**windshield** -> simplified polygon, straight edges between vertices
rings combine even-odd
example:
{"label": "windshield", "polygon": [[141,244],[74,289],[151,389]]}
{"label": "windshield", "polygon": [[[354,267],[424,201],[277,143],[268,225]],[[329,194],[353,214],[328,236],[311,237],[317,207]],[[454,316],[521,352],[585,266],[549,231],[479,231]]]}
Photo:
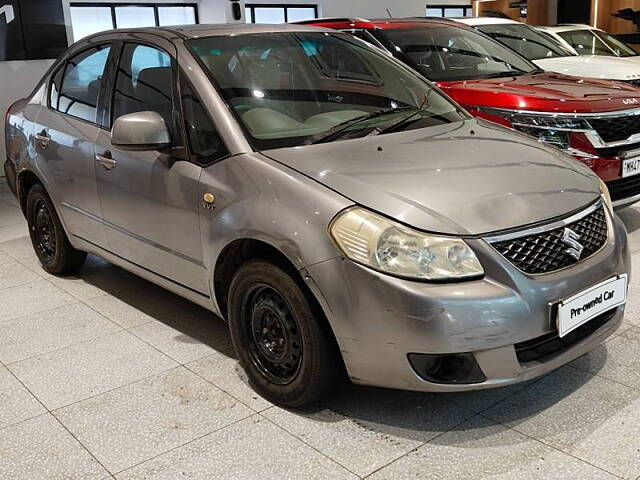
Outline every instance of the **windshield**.
{"label": "windshield", "polygon": [[480,25],[476,28],[492,37],[531,61],[549,58],[575,56],[575,54],[564,48],[559,44],[536,30],[526,25],[520,24],[491,24],[487,25]]}
{"label": "windshield", "polygon": [[392,29],[376,32],[388,45],[392,52],[432,81],[453,81],[499,77],[535,72],[537,67],[498,43],[470,29],[451,26],[440,26],[436,27],[403,29]]}
{"label": "windshield", "polygon": [[638,54],[634,49],[612,36],[604,32],[594,31],[592,30],[583,29],[557,33],[581,55],[599,55],[624,57],[637,56]]}
{"label": "windshield", "polygon": [[357,39],[343,33],[297,32],[293,33],[267,33],[209,37],[190,41],[189,45],[232,110],[237,115],[252,145],[258,150],[304,145],[324,138],[339,139],[345,125],[351,139],[355,136],[353,129],[357,128],[357,136],[363,136],[375,130],[381,134],[386,122],[393,124],[399,121],[398,115],[412,109],[420,116],[421,122],[407,122],[407,128],[415,128],[458,121],[467,118],[448,98],[433,89],[431,85],[393,60]]}

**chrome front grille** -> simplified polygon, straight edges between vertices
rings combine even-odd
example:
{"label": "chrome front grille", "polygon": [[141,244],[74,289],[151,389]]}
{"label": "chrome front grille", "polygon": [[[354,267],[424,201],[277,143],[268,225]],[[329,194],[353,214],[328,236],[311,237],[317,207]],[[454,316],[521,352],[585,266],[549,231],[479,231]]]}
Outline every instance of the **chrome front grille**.
{"label": "chrome front grille", "polygon": [[[605,208],[600,201],[596,208],[588,210],[586,214],[580,218],[558,226],[554,226],[547,230],[537,229],[524,232],[520,235],[514,234],[487,239],[494,248],[520,270],[528,274],[540,274],[551,273],[570,266],[590,257],[601,249],[605,244],[608,237],[608,226]],[[567,228],[571,231],[570,237],[577,240],[579,246],[572,246],[571,240],[567,238]]]}

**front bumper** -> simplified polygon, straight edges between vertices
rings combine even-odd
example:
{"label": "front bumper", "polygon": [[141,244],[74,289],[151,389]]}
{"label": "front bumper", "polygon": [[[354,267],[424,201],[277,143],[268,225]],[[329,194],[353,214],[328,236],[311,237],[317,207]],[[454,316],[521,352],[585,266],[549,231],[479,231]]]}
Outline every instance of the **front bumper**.
{"label": "front bumper", "polygon": [[[618,307],[603,325],[556,354],[540,360],[523,362],[518,360],[515,345],[551,334],[556,328],[550,305],[618,274],[629,273],[630,259],[625,227],[619,219],[610,219],[610,228],[614,233],[600,252],[570,268],[550,274],[535,277],[524,275],[482,240],[469,240],[485,269],[485,277],[479,280],[456,283],[438,284],[409,281],[381,274],[342,258],[338,258],[307,267],[310,283],[326,313],[337,339],[349,375],[354,383],[418,391],[456,391],[489,388],[525,381],[546,373],[567,363],[596,347],[615,331],[622,319],[624,308]],[[415,372],[409,363],[408,354],[446,354],[471,352],[487,380],[471,384],[444,384],[427,381]]]}

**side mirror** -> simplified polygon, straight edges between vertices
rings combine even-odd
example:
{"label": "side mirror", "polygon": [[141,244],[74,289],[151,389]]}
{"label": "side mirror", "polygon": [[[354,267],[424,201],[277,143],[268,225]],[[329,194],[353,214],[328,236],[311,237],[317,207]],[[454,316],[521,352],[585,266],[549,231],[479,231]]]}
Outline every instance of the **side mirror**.
{"label": "side mirror", "polygon": [[112,127],[111,138],[112,145],[127,150],[160,150],[171,146],[171,138],[170,133],[165,121],[161,115],[156,112],[148,111],[143,111],[124,115],[116,119]]}

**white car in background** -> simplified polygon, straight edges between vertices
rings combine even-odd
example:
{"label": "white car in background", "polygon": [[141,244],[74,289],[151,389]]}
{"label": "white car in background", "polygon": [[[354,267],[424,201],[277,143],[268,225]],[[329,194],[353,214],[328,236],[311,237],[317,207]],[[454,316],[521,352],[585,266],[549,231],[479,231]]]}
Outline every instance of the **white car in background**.
{"label": "white car in background", "polygon": [[578,55],[574,48],[558,41],[554,37],[542,32],[531,26],[509,19],[484,17],[463,19],[457,20],[475,28],[507,46],[528,59],[544,70],[575,76],[624,81],[640,86],[640,61],[632,57],[606,56],[600,55]]}
{"label": "white car in background", "polygon": [[579,55],[588,56],[593,55],[626,58],[640,64],[640,55],[634,48],[612,35],[602,30],[589,25],[577,24],[567,24],[549,27],[545,26],[535,27],[539,30],[548,35],[568,49]]}

